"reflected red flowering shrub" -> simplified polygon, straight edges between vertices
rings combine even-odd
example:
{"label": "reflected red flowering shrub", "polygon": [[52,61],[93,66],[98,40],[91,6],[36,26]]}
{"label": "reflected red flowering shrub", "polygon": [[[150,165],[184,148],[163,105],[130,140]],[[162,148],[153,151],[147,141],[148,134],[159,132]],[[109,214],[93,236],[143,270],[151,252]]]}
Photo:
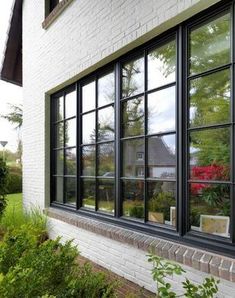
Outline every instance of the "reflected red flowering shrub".
{"label": "reflected red flowering shrub", "polygon": [[[204,166],[195,166],[191,168],[191,179],[194,180],[206,180],[211,181],[209,180],[218,181],[224,181],[228,180],[229,176],[229,168],[228,166],[224,166],[218,165],[212,164],[214,165]],[[202,191],[211,187],[211,184],[197,183],[193,183],[191,186],[191,193],[194,195],[200,194]]]}

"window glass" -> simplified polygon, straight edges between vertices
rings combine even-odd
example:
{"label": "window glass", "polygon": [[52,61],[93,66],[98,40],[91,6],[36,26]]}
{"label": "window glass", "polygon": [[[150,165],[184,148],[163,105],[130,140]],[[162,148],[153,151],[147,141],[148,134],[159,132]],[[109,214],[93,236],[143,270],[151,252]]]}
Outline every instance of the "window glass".
{"label": "window glass", "polygon": [[114,108],[112,105],[111,107],[100,109],[102,110],[98,110],[98,141],[113,140],[114,138]]}
{"label": "window glass", "polygon": [[82,143],[84,144],[95,143],[96,139],[96,125],[95,112],[91,112],[93,113],[86,114],[82,116]]}
{"label": "window glass", "polygon": [[230,14],[226,14],[198,28],[191,31],[190,38],[190,74],[200,73],[202,72],[230,62]]}
{"label": "window glass", "polygon": [[144,124],[145,120],[144,113],[144,101],[143,97],[139,97],[134,99],[128,100],[122,103],[123,109],[122,107],[122,112],[123,132],[123,136],[126,137],[130,136],[143,135],[144,133]]}
{"label": "window glass", "polygon": [[225,181],[230,179],[230,128],[219,128],[215,129],[210,129],[195,131],[190,132],[190,178],[194,180],[223,180]]}
{"label": "window glass", "polygon": [[58,150],[54,152],[55,156],[56,156],[55,161],[55,169],[54,173],[57,175],[63,175],[64,173],[64,154],[63,150]]}
{"label": "window glass", "polygon": [[145,58],[141,57],[140,58],[134,59],[124,64],[122,68],[122,97],[128,97],[133,96],[140,93],[144,91],[144,59]]}
{"label": "window glass", "polygon": [[169,225],[176,226],[176,183],[174,182],[150,181],[152,182],[148,182],[148,220],[152,222]]}
{"label": "window glass", "polygon": [[82,176],[95,176],[96,168],[96,164],[95,160],[96,154],[95,146],[83,146],[82,149]]}
{"label": "window glass", "polygon": [[127,181],[123,181],[122,185],[123,189],[123,196],[122,194],[123,200],[123,215],[134,219],[143,220],[144,218],[145,211],[144,210],[144,181],[140,180],[134,181],[129,180]]}
{"label": "window glass", "polygon": [[63,186],[63,177],[54,177],[54,192],[55,190],[54,198],[56,202],[63,203],[64,194],[63,189],[64,191]]}
{"label": "window glass", "polygon": [[171,134],[173,135],[168,135],[159,137],[155,136],[155,137],[148,138],[148,173],[149,177],[154,178],[159,178],[164,179],[169,178],[174,179],[176,172],[176,166],[175,145],[176,147],[175,140],[175,134]]}
{"label": "window glass", "polygon": [[215,235],[226,237],[230,237],[230,189],[229,185],[223,184],[194,183],[191,183],[189,188],[190,190],[190,224],[192,230]]}
{"label": "window glass", "polygon": [[134,139],[123,141],[123,177],[138,177],[138,167],[142,166],[143,168],[144,164],[144,159],[140,160],[138,157],[137,152],[144,152],[144,139],[142,138],[140,139]]}
{"label": "window glass", "polygon": [[176,43],[177,42],[173,41],[168,43],[149,52],[148,57],[148,89],[151,89],[159,87],[175,81],[176,56]]}
{"label": "window glass", "polygon": [[190,127],[197,127],[206,125],[219,124],[225,123],[230,121],[230,69],[220,71],[207,76],[205,76],[192,80],[190,84]]}
{"label": "window glass", "polygon": [[114,76],[114,72],[113,72],[99,78],[98,81],[98,106],[100,107],[109,104],[113,102],[115,97],[115,91]]}
{"label": "window glass", "polygon": [[71,148],[73,149],[66,149],[65,152],[65,169],[66,175],[76,175],[76,148]]}
{"label": "window glass", "polygon": [[74,178],[64,178],[65,184],[65,202],[68,204],[76,205],[76,179]]}
{"label": "window glass", "polygon": [[76,93],[74,90],[73,92],[66,94],[65,99],[65,118],[69,118],[75,116],[76,114]]}
{"label": "window glass", "polygon": [[114,147],[114,143],[105,143],[107,144],[102,144],[98,146],[98,176],[109,177],[114,177],[115,175],[115,169],[114,165],[115,161]]}
{"label": "window glass", "polygon": [[92,209],[95,209],[96,188],[96,184],[94,179],[82,179],[82,199],[83,197],[82,206],[84,207]]}
{"label": "window glass", "polygon": [[64,125],[63,123],[59,123],[54,126],[55,130],[55,147],[58,148],[64,147]]}
{"label": "window glass", "polygon": [[110,213],[114,213],[114,200],[115,196],[114,191],[115,191],[114,184],[114,180],[112,179],[99,179],[98,184],[98,210]]}
{"label": "window glass", "polygon": [[70,120],[65,121],[65,146],[67,147],[76,146],[76,120],[75,118]]}
{"label": "window glass", "polygon": [[92,82],[88,84],[83,86],[82,89],[82,111],[83,113],[91,110],[95,109],[95,81],[92,81]]}
{"label": "window glass", "polygon": [[175,86],[155,92],[148,95],[148,133],[150,134],[163,132],[168,131],[175,130],[175,109],[176,111],[175,102]]}

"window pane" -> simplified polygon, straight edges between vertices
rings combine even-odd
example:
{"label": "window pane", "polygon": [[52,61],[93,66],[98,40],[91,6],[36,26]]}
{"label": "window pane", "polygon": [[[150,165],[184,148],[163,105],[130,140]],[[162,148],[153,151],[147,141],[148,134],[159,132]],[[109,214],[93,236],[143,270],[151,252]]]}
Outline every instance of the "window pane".
{"label": "window pane", "polygon": [[129,97],[140,93],[144,91],[144,59],[142,56],[141,58],[135,59],[123,65],[122,72],[122,97]]}
{"label": "window pane", "polygon": [[55,105],[55,119],[56,117],[55,121],[59,121],[64,119],[64,107],[63,96],[62,96],[58,98],[56,98],[54,99]]}
{"label": "window pane", "polygon": [[98,79],[98,106],[100,107],[113,102],[115,97],[115,92],[114,77],[114,73],[112,72]]}
{"label": "window pane", "polygon": [[76,179],[74,178],[64,178],[65,180],[65,200],[67,204],[71,204],[75,205],[76,203]]}
{"label": "window pane", "polygon": [[224,70],[219,72],[203,77],[192,80],[190,84],[190,125],[194,127],[206,125],[217,124],[228,122],[230,121],[230,70]]}
{"label": "window pane", "polygon": [[95,176],[95,168],[96,170],[95,161],[96,152],[95,150],[95,146],[86,146],[82,147],[82,176]]}
{"label": "window pane", "polygon": [[66,95],[65,100],[65,118],[69,118],[75,116],[76,116],[76,92],[74,92],[76,91],[72,92]]}
{"label": "window pane", "polygon": [[229,180],[230,178],[230,137],[230,128],[221,128],[217,129],[212,129],[197,131],[190,132],[190,179],[197,180]]}
{"label": "window pane", "polygon": [[95,109],[95,81],[92,82],[88,84],[83,86],[82,89],[82,111],[83,113],[90,110]]}
{"label": "window pane", "polygon": [[144,139],[135,139],[133,140],[129,140],[123,141],[123,155],[122,153],[123,159],[123,176],[126,177],[138,177],[138,168],[140,167],[144,167],[144,159],[140,159],[139,157],[139,153],[143,153],[144,155]]}
{"label": "window pane", "polygon": [[64,197],[63,188],[63,177],[54,177],[54,181],[55,183],[54,187],[55,195],[54,200],[60,203],[63,203],[63,195]]}
{"label": "window pane", "polygon": [[54,126],[55,130],[55,147],[58,148],[64,147],[64,127],[63,123],[59,123]]}
{"label": "window pane", "polygon": [[64,157],[63,150],[56,150],[58,151],[54,151],[55,157],[55,169],[54,173],[57,175],[63,175],[64,173]]}
{"label": "window pane", "polygon": [[176,46],[175,41],[173,41],[155,49],[148,54],[148,89],[153,89],[167,84],[175,81],[176,56]]}
{"label": "window pane", "polygon": [[175,86],[156,92],[152,93],[148,95],[148,134],[164,132],[168,131],[175,130],[175,109],[176,111],[175,102]]}
{"label": "window pane", "polygon": [[206,184],[192,183],[189,188],[190,190],[190,219],[191,229],[197,231],[227,237],[229,237],[230,233],[230,189],[229,185],[221,184]]}
{"label": "window pane", "polygon": [[115,187],[114,180],[112,179],[105,179],[107,180],[101,179],[103,180],[99,180],[98,187],[98,209],[99,211],[103,211],[111,213],[114,213],[115,192]]}
{"label": "window pane", "polygon": [[167,182],[155,181],[153,182],[148,182],[148,220],[154,222],[176,226],[176,182]]}
{"label": "window pane", "polygon": [[223,16],[202,26],[199,28],[192,31],[190,35],[190,74],[199,73],[211,69],[224,64],[229,63],[230,59],[230,13]]}
{"label": "window pane", "polygon": [[114,177],[115,175],[114,170],[115,172],[115,166],[114,168],[115,160],[114,147],[114,143],[106,143],[108,144],[103,144],[98,146],[98,176],[110,177]]}
{"label": "window pane", "polygon": [[94,112],[82,116],[82,140],[83,144],[85,144],[94,143],[96,140],[95,125],[96,127],[95,118],[95,112]]}
{"label": "window pane", "polygon": [[154,178],[164,178],[162,179],[171,178],[175,178],[176,167],[175,142],[175,134],[171,134],[173,135],[169,135],[158,137],[154,137],[148,138],[148,176]]}
{"label": "window pane", "polygon": [[65,146],[68,147],[72,146],[76,146],[76,118],[66,121],[65,122]]}
{"label": "window pane", "polygon": [[73,149],[69,149],[65,150],[65,156],[66,160],[65,165],[66,175],[76,175],[76,148],[71,148]]}
{"label": "window pane", "polygon": [[95,193],[96,187],[95,180],[93,179],[82,179],[82,196],[83,200],[82,202],[82,206],[88,208],[95,209]]}
{"label": "window pane", "polygon": [[122,112],[123,132],[123,137],[139,135],[143,135],[144,133],[144,101],[143,97],[140,97],[126,101],[122,103]]}
{"label": "window pane", "polygon": [[123,215],[129,217],[139,219],[144,219],[144,181],[123,181]]}
{"label": "window pane", "polygon": [[114,108],[112,105],[111,107],[105,108],[98,111],[98,140],[101,141],[110,140],[114,139]]}

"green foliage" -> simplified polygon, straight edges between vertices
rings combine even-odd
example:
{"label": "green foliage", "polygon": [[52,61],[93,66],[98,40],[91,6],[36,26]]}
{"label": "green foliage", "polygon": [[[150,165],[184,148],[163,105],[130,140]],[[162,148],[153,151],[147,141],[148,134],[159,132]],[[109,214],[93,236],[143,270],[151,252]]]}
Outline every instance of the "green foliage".
{"label": "green foliage", "polygon": [[[15,242],[18,249],[15,249],[14,257],[18,253],[18,261],[9,268],[6,274],[2,273],[0,281],[0,296],[4,298],[29,297],[54,297],[61,298],[69,297],[73,298],[86,297],[115,297],[114,294],[115,285],[108,282],[105,275],[101,273],[92,273],[90,265],[80,266],[76,263],[77,249],[71,245],[71,241],[65,243],[64,245],[59,242],[59,238],[54,241],[48,240],[40,244],[34,241],[23,241],[25,235],[23,232],[21,237],[17,237]],[[23,245],[26,250],[22,254]]]}
{"label": "green foliage", "polygon": [[0,159],[0,218],[1,218],[5,209],[7,204],[6,199],[7,185],[8,173],[8,169],[5,161],[1,158]]}
{"label": "green foliage", "polygon": [[15,193],[21,193],[22,191],[22,172],[21,168],[17,167],[9,167],[9,173],[7,181],[7,192],[8,194]]}
{"label": "green foliage", "polygon": [[153,267],[152,272],[153,279],[157,284],[157,297],[162,298],[160,297],[171,298],[179,297],[196,298],[213,298],[218,291],[218,286],[219,280],[216,280],[212,277],[206,278],[201,285],[196,285],[187,279],[182,283],[183,288],[185,291],[183,295],[178,295],[174,292],[173,292],[171,288],[171,284],[165,281],[166,276],[180,275],[185,272],[180,265],[167,261],[160,257],[150,254],[148,257],[148,261],[153,263]]}
{"label": "green foliage", "polygon": [[144,216],[144,207],[142,206],[134,206],[130,208],[129,211],[129,215],[132,217],[139,218],[143,218]]}
{"label": "green foliage", "polygon": [[171,206],[175,206],[175,201],[174,196],[172,192],[161,192],[153,195],[153,196],[149,201],[148,205],[149,209],[149,211],[156,212],[160,212],[164,213],[164,218],[169,220],[170,218],[170,208]]}

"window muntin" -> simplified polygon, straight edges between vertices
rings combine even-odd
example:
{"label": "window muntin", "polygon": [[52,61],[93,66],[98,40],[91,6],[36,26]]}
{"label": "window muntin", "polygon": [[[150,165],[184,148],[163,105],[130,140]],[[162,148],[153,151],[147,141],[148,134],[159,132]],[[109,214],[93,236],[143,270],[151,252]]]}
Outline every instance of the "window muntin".
{"label": "window muntin", "polygon": [[[77,127],[78,149],[77,171],[78,207],[101,212],[104,219],[108,214],[118,218],[122,216],[124,221],[133,227],[138,222],[146,231],[161,228],[165,236],[179,233],[178,237],[187,241],[193,239],[199,243],[202,238],[208,242],[213,250],[213,243],[223,243],[230,252],[234,237],[232,200],[234,191],[234,119],[233,76],[234,61],[230,61],[231,51],[228,41],[231,41],[231,29],[227,20],[231,21],[231,15],[226,12],[208,20],[184,25],[187,30],[182,35],[184,43],[187,39],[187,56],[178,45],[178,39],[168,38],[156,45],[148,45],[135,56],[131,55],[130,59],[120,60],[114,64],[115,73],[99,71],[86,80],[78,82],[78,99],[81,104]],[[66,168],[71,157],[64,158],[66,152],[60,155],[59,150],[63,151],[70,150],[70,146],[65,148],[66,136],[63,132],[67,122],[73,118],[65,118],[64,94],[53,97],[53,111],[57,111],[52,124],[53,136],[53,197],[59,203],[64,203],[73,198],[72,191],[67,195],[68,185],[65,178],[71,178]],[[155,152],[151,148],[155,147],[156,140],[161,142],[168,152],[159,162],[155,162]],[[209,49],[205,55],[200,57],[195,39],[200,41],[200,35],[209,34],[208,42],[205,38],[202,45]],[[93,114],[92,129],[85,127],[88,121],[83,121],[83,116]],[[128,160],[128,152],[134,152],[129,147],[135,143],[141,143],[140,148],[136,148],[132,158]],[[129,113],[137,101],[137,115]],[[212,34],[212,30],[220,30],[219,40]],[[220,43],[216,54],[212,49]],[[181,73],[184,63],[187,69]],[[210,222],[218,228],[212,229]],[[207,160],[203,160],[202,156],[208,156]],[[86,99],[83,106],[83,93]],[[180,77],[182,84],[177,84]],[[179,118],[179,110],[183,118]],[[177,36],[183,33],[179,30]],[[66,176],[62,175],[62,167],[64,172]],[[183,64],[176,64],[183,60]]]}
{"label": "window muntin", "polygon": [[[233,152],[232,137],[234,133],[231,116],[231,65],[230,44],[231,34],[230,23],[231,15],[228,13],[208,21],[207,23],[190,30],[189,35],[190,45],[189,62],[190,75],[188,85],[189,83],[188,140],[188,192],[190,215],[190,229],[205,234],[210,234],[225,237],[230,237],[231,200],[232,200],[230,188],[231,182],[231,152]],[[197,74],[196,78],[193,74]],[[212,72],[207,72],[212,69]]]}

